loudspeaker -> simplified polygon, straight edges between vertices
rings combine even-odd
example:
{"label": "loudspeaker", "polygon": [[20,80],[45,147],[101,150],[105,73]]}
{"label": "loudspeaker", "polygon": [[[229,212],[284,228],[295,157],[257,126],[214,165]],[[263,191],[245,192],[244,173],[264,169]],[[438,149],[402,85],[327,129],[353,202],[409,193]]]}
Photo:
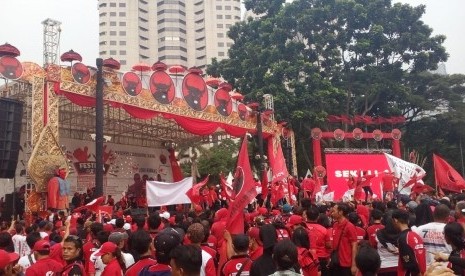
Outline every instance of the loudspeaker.
{"label": "loudspeaker", "polygon": [[23,111],[23,103],[16,100],[5,98],[0,98],[0,178],[7,178],[11,179],[15,177],[15,175],[20,147],[20,142]]}

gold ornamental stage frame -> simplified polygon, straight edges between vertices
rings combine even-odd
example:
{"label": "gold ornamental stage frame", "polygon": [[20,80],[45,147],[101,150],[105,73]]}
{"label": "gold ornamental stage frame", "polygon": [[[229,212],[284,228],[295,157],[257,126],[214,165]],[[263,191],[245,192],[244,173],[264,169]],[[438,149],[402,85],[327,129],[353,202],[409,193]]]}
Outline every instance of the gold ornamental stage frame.
{"label": "gold ornamental stage frame", "polygon": [[[240,137],[246,133],[256,133],[257,113],[242,102],[230,85],[214,79],[203,79],[201,70],[195,68],[181,72],[171,72],[167,67],[159,66],[151,71],[143,71],[121,72],[104,66],[104,134],[112,137],[112,142],[129,145],[161,148],[167,143],[175,143],[181,146],[200,140],[208,141],[208,138],[228,135],[236,137]],[[34,187],[26,192],[26,214],[35,211],[44,211],[43,194],[46,190],[46,184],[57,166],[68,168],[68,161],[59,142],[61,137],[84,140],[91,140],[91,134],[95,132],[95,107],[96,69],[78,62],[70,66],[48,65],[46,69],[32,62],[20,62],[21,76],[14,79],[6,77],[0,70],[0,78],[6,79],[6,83],[1,89],[1,96],[24,101],[26,114],[23,118],[23,130],[26,134],[26,142],[28,150],[27,173]],[[263,137],[276,139],[282,135],[282,126],[276,123],[272,115],[262,113]],[[295,147],[292,153],[295,163]],[[166,94],[157,94],[161,91]]]}

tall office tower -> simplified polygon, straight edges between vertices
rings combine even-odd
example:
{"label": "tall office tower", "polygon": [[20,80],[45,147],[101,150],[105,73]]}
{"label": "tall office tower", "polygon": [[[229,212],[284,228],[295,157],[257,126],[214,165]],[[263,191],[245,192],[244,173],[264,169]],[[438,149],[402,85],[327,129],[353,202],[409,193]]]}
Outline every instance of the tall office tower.
{"label": "tall office tower", "polygon": [[99,0],[99,49],[100,57],[104,58],[113,57],[121,62],[122,70],[128,70],[133,65],[140,62],[151,64],[159,60],[169,65],[183,65],[188,67],[195,66],[203,68],[215,57],[220,60],[226,57],[232,42],[227,36],[228,29],[241,19],[241,11],[240,0]]}

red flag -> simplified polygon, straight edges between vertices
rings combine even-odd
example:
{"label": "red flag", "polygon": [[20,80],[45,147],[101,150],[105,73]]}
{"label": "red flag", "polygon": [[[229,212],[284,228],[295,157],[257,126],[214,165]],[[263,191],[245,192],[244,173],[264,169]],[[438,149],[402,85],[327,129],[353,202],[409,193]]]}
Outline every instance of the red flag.
{"label": "red flag", "polygon": [[272,183],[280,181],[286,181],[289,174],[286,166],[280,142],[276,141],[272,138],[268,138],[268,155],[271,169],[273,174],[272,177]]}
{"label": "red flag", "polygon": [[203,186],[206,185],[209,179],[209,175],[207,175],[207,177],[202,181],[192,186],[186,193],[187,197],[188,196],[192,203],[199,205],[202,198],[200,191]]}
{"label": "red flag", "polygon": [[284,189],[283,184],[282,182],[276,182],[278,183],[273,183],[271,186],[271,196],[270,200],[274,207],[275,206],[276,206],[278,201],[283,198],[285,197]]}
{"label": "red flag", "polygon": [[433,154],[433,158],[435,175],[435,179],[436,185],[445,190],[456,192],[460,193],[462,189],[465,189],[465,181],[463,177],[451,166],[446,161],[435,154]]}
{"label": "red flag", "polygon": [[228,184],[225,178],[223,173],[221,171],[220,176],[220,181],[223,194],[226,198],[225,200],[230,200],[230,196],[232,192],[232,190],[230,186]]}
{"label": "red flag", "polygon": [[103,218],[106,217],[110,218],[111,219],[113,215],[113,206],[110,206],[107,205],[103,206],[99,206],[98,209],[98,215],[100,219],[100,222],[103,222]]}
{"label": "red flag", "polygon": [[431,187],[431,186],[419,183],[419,181],[412,186],[411,193],[419,194],[421,193],[425,193],[430,192],[435,190]]}
{"label": "red flag", "polygon": [[234,175],[234,179],[232,184],[233,190],[232,198],[234,201],[230,203],[228,210],[229,214],[228,220],[225,228],[232,234],[239,234],[244,233],[244,217],[243,210],[255,197],[257,193],[255,186],[255,182],[252,175],[252,171],[250,166],[247,145],[247,137],[244,137],[238,157],[236,169]]}
{"label": "red flag", "polygon": [[105,197],[102,196],[93,200],[87,204],[85,205],[74,209],[73,212],[79,212],[83,210],[87,209],[93,212],[98,212],[98,208],[105,202]]}
{"label": "red flag", "polygon": [[169,149],[169,158],[171,166],[173,179],[173,182],[178,182],[184,179],[184,177],[183,175],[180,167],[175,156],[175,152],[172,148],[170,151]]}
{"label": "red flag", "polygon": [[312,192],[311,199],[315,199],[316,195],[316,193],[320,192],[321,190],[321,184],[322,178],[318,177],[316,171],[314,174],[315,179],[314,184],[315,182],[314,187],[314,188]]}

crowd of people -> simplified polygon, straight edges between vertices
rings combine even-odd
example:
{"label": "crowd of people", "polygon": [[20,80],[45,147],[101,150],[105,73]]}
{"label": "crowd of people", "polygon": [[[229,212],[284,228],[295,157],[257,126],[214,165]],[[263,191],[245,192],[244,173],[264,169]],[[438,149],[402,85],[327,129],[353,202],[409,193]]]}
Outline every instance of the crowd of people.
{"label": "crowd of people", "polygon": [[181,208],[152,210],[145,215],[130,216],[130,209],[123,212],[115,212],[113,217],[100,217],[90,210],[84,210],[69,217],[65,211],[49,212],[45,218],[35,214],[29,223],[23,220],[0,224],[0,275],[200,275],[308,275],[465,275],[465,249],[464,234],[465,212],[465,194],[439,198],[422,194],[413,201],[407,196],[388,201],[314,202],[309,198],[303,198],[291,205],[287,203],[270,208],[256,204],[244,211],[245,228],[243,234],[232,234],[227,231],[228,209],[223,207],[204,209],[198,207],[186,212]]}

